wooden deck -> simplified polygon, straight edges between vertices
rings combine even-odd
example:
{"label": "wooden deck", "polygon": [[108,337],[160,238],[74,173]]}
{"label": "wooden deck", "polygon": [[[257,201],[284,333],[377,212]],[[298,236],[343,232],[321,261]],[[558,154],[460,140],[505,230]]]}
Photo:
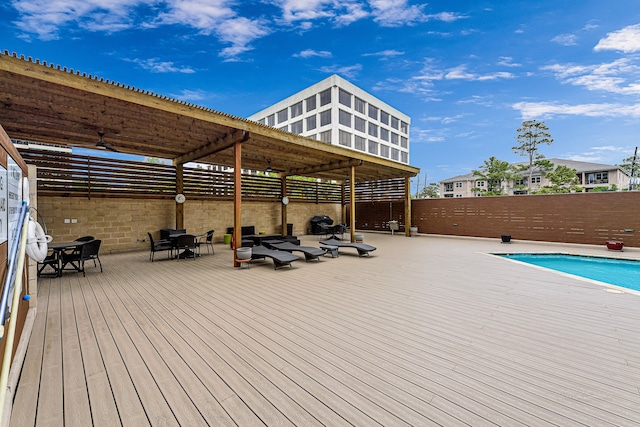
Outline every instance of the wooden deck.
{"label": "wooden deck", "polygon": [[[148,262],[148,252],[102,256],[104,274],[87,266],[87,277],[77,273],[40,281],[37,316],[13,408],[11,426],[137,426],[376,425],[640,426],[640,294],[611,292],[599,285],[485,255],[487,251],[569,251],[613,255],[602,248],[516,242],[503,246],[497,240],[394,236],[368,233],[364,242],[379,247],[370,258],[359,258],[354,251],[340,249],[340,258],[324,258],[318,263],[295,262],[292,269],[274,270],[270,261],[240,270],[232,268],[232,251],[218,244],[215,255],[177,262],[157,254],[156,263]],[[640,258],[640,251],[626,251],[619,255]],[[318,245],[311,237],[302,244]]]}

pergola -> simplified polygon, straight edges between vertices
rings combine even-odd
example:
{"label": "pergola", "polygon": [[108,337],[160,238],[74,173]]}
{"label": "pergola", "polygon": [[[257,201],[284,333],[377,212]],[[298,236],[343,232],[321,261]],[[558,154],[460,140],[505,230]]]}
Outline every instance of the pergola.
{"label": "pergola", "polygon": [[[109,147],[123,153],[172,159],[177,171],[177,193],[181,194],[183,164],[190,162],[221,165],[234,168],[234,239],[241,242],[241,170],[265,170],[268,164],[281,178],[282,197],[287,194],[286,176],[306,176],[349,183],[350,223],[352,242],[355,230],[355,182],[405,178],[405,215],[407,236],[410,228],[410,178],[419,173],[418,168],[286,132],[251,121],[100,78],[39,61],[11,55],[6,50],[0,57],[0,96],[3,103],[0,124],[12,139],[95,149],[99,138]],[[176,203],[176,228],[183,228],[183,204]],[[286,229],[286,206],[282,207],[283,235]]]}

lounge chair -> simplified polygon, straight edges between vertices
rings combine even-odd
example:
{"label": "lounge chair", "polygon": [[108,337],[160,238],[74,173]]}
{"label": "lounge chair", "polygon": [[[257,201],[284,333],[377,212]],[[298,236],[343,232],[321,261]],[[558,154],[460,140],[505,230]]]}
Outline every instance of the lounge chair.
{"label": "lounge chair", "polygon": [[282,267],[287,266],[291,267],[291,262],[298,260],[298,257],[288,252],[269,249],[263,246],[259,245],[252,248],[252,252],[251,259],[263,259],[267,257],[271,258],[274,263],[274,270]]}
{"label": "lounge chair", "polygon": [[320,261],[319,257],[325,254],[325,251],[321,249],[316,247],[306,246],[302,246],[296,245],[290,242],[284,242],[280,243],[272,243],[271,246],[278,250],[290,252],[297,251],[301,252],[304,254],[306,262],[314,260]]}
{"label": "lounge chair", "polygon": [[365,256],[369,256],[372,251],[376,250],[376,247],[367,244],[361,243],[352,243],[338,240],[334,239],[327,239],[329,240],[320,241],[320,244],[331,246],[335,246],[339,248],[356,248],[360,257]]}

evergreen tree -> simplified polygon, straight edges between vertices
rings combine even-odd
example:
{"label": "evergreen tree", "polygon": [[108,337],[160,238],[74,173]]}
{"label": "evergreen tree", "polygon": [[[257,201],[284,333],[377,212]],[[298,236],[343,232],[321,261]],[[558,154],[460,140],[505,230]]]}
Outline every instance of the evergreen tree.
{"label": "evergreen tree", "polygon": [[553,139],[548,132],[548,128],[545,123],[534,120],[523,121],[521,128],[516,129],[518,133],[516,137],[519,145],[512,147],[514,152],[522,156],[527,156],[529,160],[529,177],[527,185],[529,188],[531,185],[534,167],[538,161],[544,159],[544,156],[538,152],[538,146],[542,144],[549,145],[553,143]]}

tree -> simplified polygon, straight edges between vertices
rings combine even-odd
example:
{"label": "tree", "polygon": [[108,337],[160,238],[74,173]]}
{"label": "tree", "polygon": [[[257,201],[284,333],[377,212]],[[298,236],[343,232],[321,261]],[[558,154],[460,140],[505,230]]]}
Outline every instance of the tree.
{"label": "tree", "polygon": [[546,186],[536,192],[537,194],[552,193],[568,193],[574,191],[582,191],[582,187],[579,186],[579,179],[577,175],[577,170],[563,165],[559,165],[554,170],[547,173],[546,178],[550,181],[551,185],[550,186]]}
{"label": "tree", "polygon": [[431,182],[427,186],[423,187],[421,191],[417,194],[417,198],[439,198],[440,196],[440,187],[438,183]]}
{"label": "tree", "polygon": [[640,166],[638,163],[637,152],[637,146],[633,156],[628,157],[622,160],[622,164],[616,165],[625,173],[629,176],[629,190],[638,189],[638,185],[636,177],[638,173]]}
{"label": "tree", "polygon": [[486,189],[476,187],[472,189],[473,192],[480,193],[484,196],[489,196],[506,195],[505,186],[507,182],[516,178],[516,171],[508,162],[500,160],[493,156],[483,162],[485,163],[478,170],[473,170],[473,175],[478,177],[487,182]]}
{"label": "tree", "polygon": [[529,160],[529,177],[527,185],[529,188],[532,181],[533,171],[536,161],[544,159],[544,156],[538,152],[538,146],[542,144],[551,145],[554,141],[548,132],[548,128],[545,123],[534,120],[523,121],[521,128],[517,129],[518,134],[515,136],[519,145],[512,147],[514,152],[522,156],[527,156]]}

